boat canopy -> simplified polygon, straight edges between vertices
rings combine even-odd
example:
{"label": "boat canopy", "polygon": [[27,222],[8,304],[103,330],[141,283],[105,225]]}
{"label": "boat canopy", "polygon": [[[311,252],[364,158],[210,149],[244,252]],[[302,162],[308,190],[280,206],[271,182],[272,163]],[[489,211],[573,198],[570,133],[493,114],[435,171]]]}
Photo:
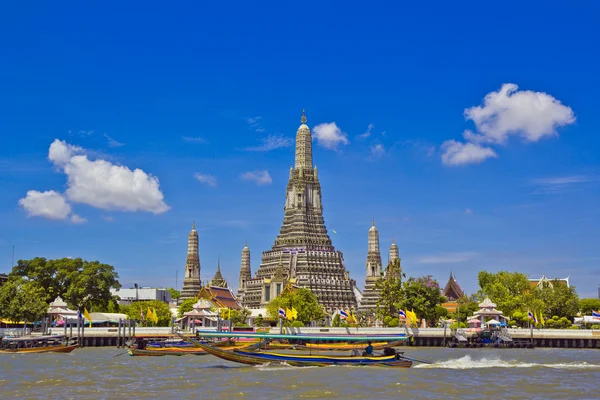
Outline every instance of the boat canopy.
{"label": "boat canopy", "polygon": [[331,341],[391,341],[406,340],[407,338],[405,334],[388,335],[373,335],[369,336],[365,335],[319,335],[285,334],[275,334],[251,332],[224,332],[206,331],[198,330],[197,332],[200,337],[211,338],[247,338],[270,339],[302,340],[307,341],[322,341],[326,340]]}

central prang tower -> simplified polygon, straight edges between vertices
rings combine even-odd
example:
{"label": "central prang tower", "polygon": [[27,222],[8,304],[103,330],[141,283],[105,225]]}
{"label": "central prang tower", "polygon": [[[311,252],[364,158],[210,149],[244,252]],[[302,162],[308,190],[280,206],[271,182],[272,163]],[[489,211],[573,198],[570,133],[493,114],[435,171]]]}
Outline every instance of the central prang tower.
{"label": "central prang tower", "polygon": [[308,288],[317,296],[319,302],[330,312],[340,308],[347,309],[355,309],[357,305],[352,283],[343,262],[343,254],[334,248],[324,223],[322,203],[321,186],[319,182],[317,168],[312,165],[312,139],[310,130],[306,123],[306,117],[303,110],[301,124],[296,133],[295,166],[290,168],[284,208],[284,218],[282,226],[271,250],[263,252],[262,261],[254,278],[245,282],[243,298],[243,306],[250,308],[262,308],[281,292],[287,283]]}

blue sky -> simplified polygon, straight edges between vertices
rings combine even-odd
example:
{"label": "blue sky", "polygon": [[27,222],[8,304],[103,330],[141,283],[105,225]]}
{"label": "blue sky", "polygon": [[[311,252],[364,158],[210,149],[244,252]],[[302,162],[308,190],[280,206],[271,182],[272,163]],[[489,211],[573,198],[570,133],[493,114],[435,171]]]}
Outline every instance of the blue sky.
{"label": "blue sky", "polygon": [[270,248],[281,225],[289,166],[294,162],[293,140],[304,107],[315,136],[312,149],[322,185],[325,220],[353,278],[363,285],[368,231],[373,216],[379,229],[384,261],[393,236],[398,244],[407,275],[431,274],[443,284],[452,270],[467,293],[475,292],[478,270],[518,270],[533,276],[570,277],[582,297],[594,296],[600,280],[600,207],[600,151],[598,101],[600,86],[596,4],[569,5],[548,3],[483,5],[478,2],[461,6],[430,3],[426,7],[381,3],[316,2],[214,3],[179,2],[175,5],[147,2],[87,4],[60,2],[21,8],[15,4],[4,4],[0,13],[0,136],[0,271],[9,271],[13,244],[16,258],[72,256],[114,264],[124,285],[174,286],[177,270],[181,287],[189,229],[195,220],[199,231],[202,280],[213,277],[219,255],[224,277],[237,287],[241,250],[247,239],[255,272],[262,252]]}

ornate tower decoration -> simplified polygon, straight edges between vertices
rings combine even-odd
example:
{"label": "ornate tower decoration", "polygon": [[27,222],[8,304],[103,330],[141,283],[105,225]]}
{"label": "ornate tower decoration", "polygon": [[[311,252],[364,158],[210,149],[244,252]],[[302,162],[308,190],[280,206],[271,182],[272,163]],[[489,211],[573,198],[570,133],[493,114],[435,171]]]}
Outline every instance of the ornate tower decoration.
{"label": "ornate tower decoration", "polygon": [[239,280],[238,293],[238,298],[243,299],[246,286],[246,282],[252,279],[251,274],[250,255],[250,251],[248,247],[247,242],[242,251],[241,260],[241,264]]}
{"label": "ornate tower decoration", "polygon": [[210,282],[210,286],[220,287],[224,288],[228,288],[228,284],[223,277],[221,273],[220,266],[220,258],[219,256],[217,269],[214,277]]}
{"label": "ornate tower decoration", "polygon": [[320,304],[330,311],[340,308],[356,308],[356,300],[351,282],[344,265],[343,254],[335,249],[325,227],[323,215],[321,188],[316,167],[312,163],[312,141],[311,132],[306,123],[306,116],[303,110],[301,124],[296,133],[295,161],[294,168],[290,169],[285,201],[283,224],[271,250],[263,251],[261,263],[254,278],[246,281],[243,304],[247,308],[262,308],[271,300],[271,280],[278,267],[280,258],[289,283],[296,286],[309,288],[317,297]]}
{"label": "ornate tower decoration", "polygon": [[398,279],[401,277],[402,270],[401,267],[401,260],[399,256],[399,252],[398,247],[393,238],[392,243],[390,247],[389,254],[389,260],[387,268],[385,272],[385,278],[387,279],[391,277],[394,277]]}
{"label": "ornate tower decoration", "polygon": [[200,271],[200,264],[198,246],[198,234],[195,228],[195,223],[194,223],[188,237],[188,249],[185,270],[183,285],[181,296],[181,300],[185,300],[191,298],[195,298],[198,294],[201,288]]}
{"label": "ornate tower decoration", "polygon": [[366,280],[363,295],[359,309],[366,311],[376,309],[380,294],[376,287],[376,282],[382,278],[382,266],[379,243],[379,234],[373,218],[371,229],[369,229],[368,236],[368,251],[366,263]]}

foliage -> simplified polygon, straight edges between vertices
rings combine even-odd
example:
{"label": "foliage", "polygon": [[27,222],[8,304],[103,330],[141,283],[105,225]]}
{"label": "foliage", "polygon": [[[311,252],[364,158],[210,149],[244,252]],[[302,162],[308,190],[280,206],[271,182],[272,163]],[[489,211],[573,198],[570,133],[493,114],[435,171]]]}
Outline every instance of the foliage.
{"label": "foliage", "polygon": [[170,326],[172,315],[168,305],[166,303],[159,300],[152,300],[148,301],[133,302],[128,306],[126,314],[129,319],[137,320],[140,321],[141,317],[141,313],[143,313],[144,319],[150,325],[155,325],[147,321],[147,314],[148,308],[155,309],[158,319],[156,326]]}
{"label": "foliage", "polygon": [[583,316],[584,315],[591,315],[592,311],[599,311],[600,309],[600,299],[592,298],[584,298],[586,299],[581,299],[579,302],[579,308]]}
{"label": "foliage", "polygon": [[436,306],[435,309],[435,319],[438,320],[441,318],[445,318],[447,317],[449,313],[447,309],[441,306]]}
{"label": "foliage", "polygon": [[445,301],[445,297],[441,293],[440,288],[436,280],[435,281],[430,275],[418,278],[409,278],[403,285],[403,289],[405,298],[403,306],[408,310],[414,311],[417,317],[430,321],[436,320],[436,307]]}
{"label": "foliage", "polygon": [[298,320],[294,321],[293,321],[291,325],[293,327],[303,327],[305,326],[303,322]]}
{"label": "foliage", "polygon": [[[376,316],[378,319],[382,320],[387,316],[394,317],[398,315],[398,310],[402,308],[404,297],[405,299],[404,292],[402,285],[402,279],[406,277],[402,272],[399,277],[395,274],[388,273],[385,279],[381,279],[376,282],[375,287],[379,291],[380,295],[379,299],[377,303]],[[399,260],[395,260],[387,265],[387,271],[395,271],[399,266]]]}
{"label": "foliage", "polygon": [[322,318],[324,314],[322,309],[317,300],[317,298],[308,288],[299,288],[295,289],[285,290],[267,305],[267,313],[270,318],[277,319],[279,308],[288,309],[295,308],[298,314],[297,320],[301,321],[306,324]]}
{"label": "foliage", "polygon": [[457,301],[458,306],[455,312],[449,314],[448,316],[452,319],[459,320],[466,323],[468,317],[473,315],[477,311],[479,310],[478,303],[479,305],[479,301],[477,301],[475,296],[469,297],[463,294]]}
{"label": "foliage", "polygon": [[514,272],[501,271],[497,273],[490,273],[482,270],[478,275],[478,279],[481,290],[479,296],[487,295],[505,315],[512,315],[517,311],[524,313],[525,317],[520,319],[520,323],[527,323],[526,314],[529,310],[543,316],[554,315],[571,319],[576,315],[580,307],[579,299],[573,286],[569,287],[562,282],[558,281],[546,282],[541,285],[532,288],[525,274]]}
{"label": "foliage", "polygon": [[9,278],[21,277],[33,282],[43,289],[42,301],[48,304],[58,296],[62,297],[72,309],[86,308],[90,311],[102,311],[107,310],[111,301],[116,307],[116,300],[110,292],[111,287],[118,290],[121,286],[118,281],[118,275],[112,266],[95,261],[85,261],[80,258],[74,259],[67,258],[51,260],[43,258],[35,258],[31,260],[20,260],[9,275]]}
{"label": "foliage", "polygon": [[396,317],[386,316],[383,321],[384,322],[384,326],[389,327],[398,327],[399,325],[399,318]]}
{"label": "foliage", "polygon": [[26,321],[31,322],[36,322],[45,316],[48,310],[48,305],[45,301],[46,292],[37,282],[13,276],[5,284],[0,287],[0,317],[5,318],[14,322]]}
{"label": "foliage", "polygon": [[181,297],[181,293],[180,291],[173,288],[167,288],[167,290],[170,294],[172,299],[175,300],[179,299]]}
{"label": "foliage", "polygon": [[591,326],[591,329],[594,330],[600,330],[600,324],[595,324]]}
{"label": "foliage", "polygon": [[545,328],[554,329],[563,329],[567,328],[572,325],[572,323],[569,319],[565,317],[559,318],[558,316],[554,316],[554,317],[545,321]]}
{"label": "foliage", "polygon": [[184,314],[184,313],[189,312],[193,310],[193,306],[198,301],[194,298],[184,300],[179,306],[178,311],[178,318],[182,318]]}
{"label": "foliage", "polygon": [[264,325],[264,321],[263,316],[262,314],[258,314],[258,315],[254,320],[254,325],[257,327],[262,327]]}
{"label": "foliage", "polygon": [[246,322],[249,318],[251,314],[250,310],[246,308],[242,308],[241,310],[231,310],[231,319],[235,326],[239,326],[246,325]]}
{"label": "foliage", "polygon": [[453,329],[466,328],[466,324],[462,322],[455,322],[448,327],[451,329]]}

